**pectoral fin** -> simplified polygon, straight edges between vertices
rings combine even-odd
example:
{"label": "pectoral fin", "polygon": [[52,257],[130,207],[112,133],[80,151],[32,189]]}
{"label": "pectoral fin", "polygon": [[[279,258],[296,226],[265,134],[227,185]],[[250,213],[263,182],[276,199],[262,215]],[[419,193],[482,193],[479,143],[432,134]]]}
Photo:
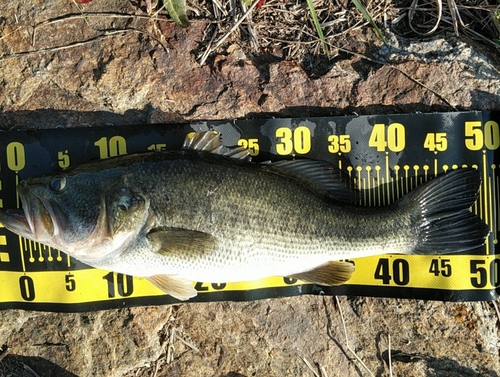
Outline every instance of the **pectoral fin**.
{"label": "pectoral fin", "polygon": [[331,286],[341,285],[350,279],[355,268],[352,263],[340,261],[332,261],[310,270],[289,276],[290,277],[320,285]]}
{"label": "pectoral fin", "polygon": [[149,281],[155,286],[164,292],[179,300],[184,301],[196,296],[198,292],[194,288],[192,282],[174,276],[164,275],[156,275],[145,278]]}
{"label": "pectoral fin", "polygon": [[218,239],[215,237],[209,234],[197,231],[173,228],[168,228],[170,229],[152,231],[148,236],[149,239],[158,253],[167,256],[174,254],[197,255],[202,255],[210,253],[217,249],[218,245]]}

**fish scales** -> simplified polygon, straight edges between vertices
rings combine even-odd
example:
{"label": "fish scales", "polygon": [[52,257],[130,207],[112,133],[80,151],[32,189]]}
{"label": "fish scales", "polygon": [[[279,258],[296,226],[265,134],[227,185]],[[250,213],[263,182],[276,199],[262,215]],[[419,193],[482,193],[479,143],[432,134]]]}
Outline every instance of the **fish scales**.
{"label": "fish scales", "polygon": [[[195,152],[175,152],[151,156],[160,158],[156,161],[145,162],[141,156],[135,164],[127,167],[130,173],[126,183],[134,190],[151,193],[151,204],[154,211],[153,228],[180,228],[211,234],[219,240],[219,249],[206,255],[195,253],[185,253],[167,258],[149,253],[143,253],[144,265],[154,265],[153,269],[169,274],[175,272],[180,276],[188,278],[195,276],[204,281],[219,282],[257,279],[268,275],[271,268],[276,275],[286,275],[299,272],[305,268],[311,268],[332,259],[344,259],[388,252],[405,253],[413,246],[416,236],[409,227],[394,220],[406,217],[396,208],[385,209],[357,209],[344,205],[335,205],[334,201],[319,196],[294,179],[277,174],[267,167],[260,165],[239,164],[220,156],[212,156]],[[138,247],[132,247],[131,258],[137,258]],[[123,269],[130,265],[121,254]],[[107,262],[102,260],[101,268],[109,268]],[[102,171],[103,177],[109,175],[109,171]],[[134,266],[128,273],[138,272]],[[151,273],[151,266],[145,272]]]}
{"label": "fish scales", "polygon": [[[277,175],[262,167],[236,164],[224,158],[208,158],[195,152],[182,154],[178,160],[171,154],[166,154],[167,160],[139,164],[128,167],[134,170],[134,180],[127,183],[147,192],[151,184],[157,188],[151,199],[155,220],[154,228],[168,227],[194,230],[214,235],[219,241],[219,259],[204,260],[213,256],[209,254],[203,258],[196,257],[199,261],[200,269],[205,269],[208,261],[212,268],[219,270],[240,261],[242,268],[248,270],[248,263],[259,266],[266,261],[275,262],[274,269],[294,256],[311,259],[316,254],[324,259],[332,256],[353,257],[370,248],[376,252],[382,249],[403,252],[409,247],[408,237],[394,219],[395,211],[375,211],[365,210],[354,212],[349,207],[335,206],[306,189],[299,182]],[[358,234],[360,238],[353,238],[352,234]]]}
{"label": "fish scales", "polygon": [[475,169],[459,169],[427,182],[389,206],[372,208],[349,205],[343,201],[351,196],[339,174],[329,163],[306,160],[262,164],[248,163],[248,153],[240,148],[224,148],[216,132],[195,133],[185,139],[185,150],[123,156],[82,165],[53,176],[29,178],[19,183],[18,190],[23,209],[0,212],[0,220],[7,229],[27,238],[61,250],[91,266],[146,278],[165,292],[181,300],[196,296],[193,281],[218,283],[259,279],[270,276],[289,276],[322,285],[337,285],[349,280],[355,268],[351,263],[341,260],[385,253],[419,254],[437,254],[474,251],[483,247],[489,228],[468,210],[476,200],[481,180]]}

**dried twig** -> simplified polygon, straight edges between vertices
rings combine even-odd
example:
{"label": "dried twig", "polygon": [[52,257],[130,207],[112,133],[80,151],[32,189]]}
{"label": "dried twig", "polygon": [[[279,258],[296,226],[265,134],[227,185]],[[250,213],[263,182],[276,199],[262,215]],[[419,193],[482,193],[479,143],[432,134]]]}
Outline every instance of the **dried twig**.
{"label": "dried twig", "polygon": [[299,356],[306,365],[308,369],[312,372],[315,377],[321,377],[316,371],[313,367],[311,362],[310,359],[305,356]]}
{"label": "dried twig", "polygon": [[160,363],[160,359],[158,359],[157,361],[156,359],[155,367],[151,376],[152,377],[157,377],[157,374],[159,369]]}
{"label": "dried twig", "polygon": [[427,36],[435,32],[437,29],[441,21],[443,8],[442,5],[442,0],[436,0],[437,8],[437,18],[435,23],[433,27],[429,30],[425,32],[417,31],[414,27],[412,23],[413,19],[414,19],[416,10],[417,10],[418,0],[413,0],[410,9],[408,13],[409,21],[409,26],[413,32],[414,32],[419,35],[423,36]]}
{"label": "dried twig", "polygon": [[496,301],[492,301],[492,304],[496,312],[498,321],[500,324],[500,311],[499,309]]}
{"label": "dried twig", "polygon": [[461,28],[462,27],[466,27],[460,15],[460,12],[455,1],[456,0],[447,0],[449,9],[451,14],[455,33],[456,36],[459,36],[458,24],[460,23]]}
{"label": "dried twig", "polygon": [[199,352],[200,352],[198,348],[192,343],[186,340],[181,337],[176,333],[175,336],[175,338],[179,340],[185,345],[192,350],[198,353]]}
{"label": "dried twig", "polygon": [[396,70],[402,74],[411,81],[429,91],[435,95],[444,103],[452,109],[458,111],[456,107],[451,104],[448,100],[436,91],[429,87],[419,80],[413,77],[405,71],[400,68],[396,65],[371,58],[363,54],[354,52],[350,50],[340,47],[331,45],[336,48],[340,51],[350,54],[354,56],[357,56],[363,59],[377,64],[384,65]]}
{"label": "dried twig", "polygon": [[127,28],[125,29],[109,30],[105,31],[102,35],[97,36],[84,41],[74,42],[66,45],[44,48],[32,51],[24,51],[15,53],[8,55],[0,56],[0,62],[7,60],[36,55],[47,53],[51,53],[64,50],[83,46],[106,39],[112,37],[123,36],[128,33],[136,33],[143,34],[150,38],[154,40],[168,53],[168,48],[157,38],[141,30],[133,28]]}
{"label": "dried twig", "polygon": [[18,27],[18,28],[4,35],[0,36],[0,40],[2,40],[6,38],[11,35],[12,35],[21,29],[23,27]]}
{"label": "dried twig", "polygon": [[392,377],[393,377],[392,366],[392,357],[391,342],[391,338],[390,334],[387,334],[388,338],[388,354],[389,372],[389,376]]}
{"label": "dried twig", "polygon": [[256,7],[259,2],[259,0],[255,0],[252,4],[239,20],[216,42],[212,48],[207,49],[200,60],[200,65],[203,65],[206,60],[210,54],[210,53],[214,51],[232,34],[247,17],[251,14],[252,10]]}
{"label": "dried twig", "polygon": [[174,349],[175,351],[174,342],[176,329],[173,326],[170,331],[169,341],[168,342],[167,346],[166,363],[169,364],[174,360]]}
{"label": "dried twig", "polygon": [[339,309],[341,320],[343,326],[346,342],[346,347],[369,374],[370,376],[375,377],[374,375],[371,371],[358,355],[357,355],[355,351],[350,348],[347,330],[342,310],[338,296],[335,296],[335,298],[337,305]]}
{"label": "dried twig", "polygon": [[[116,36],[116,32],[115,34],[108,34],[102,35],[83,41],[71,43],[66,45],[46,48],[39,49],[34,51],[24,51],[2,56],[0,58],[0,62],[6,60],[42,54],[45,53],[50,53],[64,50],[68,49],[82,46]],[[121,32],[124,34],[127,31],[125,30]]]}
{"label": "dried twig", "polygon": [[4,350],[0,349],[1,352],[0,357],[0,362],[8,355],[10,354],[10,350],[11,349],[7,348]]}
{"label": "dried twig", "polygon": [[[253,49],[257,51],[259,47],[259,45],[257,35],[254,27],[253,26],[252,17],[252,13],[251,11],[248,17],[248,21],[246,27],[247,27],[247,31],[250,37],[250,43]],[[245,12],[247,10],[247,6],[242,2],[242,7]]]}
{"label": "dried twig", "polygon": [[100,12],[80,14],[69,14],[59,17],[45,20],[35,25],[32,37],[32,44],[34,47],[36,37],[39,29],[51,25],[62,22],[66,22],[79,19],[103,18],[106,19],[137,19],[152,20],[173,23],[173,20],[165,18],[161,18],[157,16],[158,12],[163,8],[160,8],[157,12],[152,15],[135,15],[112,12]]}
{"label": "dried twig", "polygon": [[304,356],[299,356],[301,359],[306,365],[308,369],[312,372],[315,377],[328,377],[325,368],[318,364],[319,374],[313,366],[313,364],[311,360],[308,357]]}

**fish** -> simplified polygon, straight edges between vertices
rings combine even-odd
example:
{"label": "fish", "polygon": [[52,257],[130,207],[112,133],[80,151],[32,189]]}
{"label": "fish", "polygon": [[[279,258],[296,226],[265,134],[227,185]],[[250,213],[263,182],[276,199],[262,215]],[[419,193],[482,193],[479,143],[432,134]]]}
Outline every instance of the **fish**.
{"label": "fish", "polygon": [[489,229],[470,209],[477,199],[481,183],[480,172],[471,168],[457,169],[427,181],[390,205],[369,208],[355,203],[357,195],[345,173],[325,161],[298,159],[260,163],[252,162],[248,151],[241,147],[225,147],[216,131],[193,133],[187,136],[182,149],[132,154],[86,163],[54,174],[22,180],[17,187],[22,209],[10,209],[0,212],[0,220],[7,229],[21,236],[57,249],[92,267],[145,278],[164,292],[179,300],[187,300],[197,295],[194,282],[224,283],[256,280],[272,276],[289,277],[324,286],[342,285],[350,279],[355,268],[349,259],[390,253],[431,255],[473,251],[485,244]]}

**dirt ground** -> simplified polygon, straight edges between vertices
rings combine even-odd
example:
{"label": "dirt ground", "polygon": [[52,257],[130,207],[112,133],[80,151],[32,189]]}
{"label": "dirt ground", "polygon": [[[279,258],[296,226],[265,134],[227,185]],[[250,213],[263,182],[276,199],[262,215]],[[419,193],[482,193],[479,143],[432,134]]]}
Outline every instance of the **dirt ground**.
{"label": "dirt ground", "polygon": [[[331,59],[326,58],[307,16],[306,4],[268,1],[260,12],[256,9],[251,23],[246,23],[201,62],[204,54],[230,27],[216,20],[211,3],[191,3],[191,26],[185,30],[168,21],[150,19],[143,4],[121,0],[95,1],[79,7],[70,0],[21,1],[0,3],[0,130],[138,124],[252,117],[394,113],[470,110],[500,110],[500,76],[497,47],[463,33],[457,38],[451,25],[425,40],[391,28],[384,29],[388,44],[383,44],[372,28],[355,18],[353,7],[318,2],[319,15],[330,20]],[[0,341],[9,352],[0,362],[0,376],[346,376],[499,376],[500,366],[499,314],[493,302],[458,303],[376,298],[304,296],[251,302],[200,303],[64,314],[10,310],[0,311]],[[373,10],[396,18],[398,9],[379,6]],[[230,6],[223,3],[220,19],[231,19]],[[340,27],[333,21],[346,18],[347,26]]]}

